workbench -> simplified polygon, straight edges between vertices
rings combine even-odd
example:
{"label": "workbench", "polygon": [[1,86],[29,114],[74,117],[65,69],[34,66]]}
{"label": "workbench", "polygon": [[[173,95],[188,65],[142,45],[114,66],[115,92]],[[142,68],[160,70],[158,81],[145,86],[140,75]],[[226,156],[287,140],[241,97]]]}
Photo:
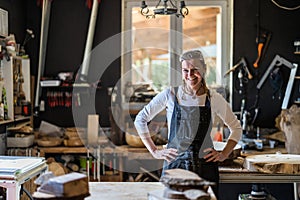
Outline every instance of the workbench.
{"label": "workbench", "polygon": [[220,168],[220,183],[249,183],[253,184],[260,183],[289,183],[293,184],[294,190],[294,200],[298,200],[298,190],[297,183],[300,183],[300,174],[295,175],[293,174],[270,174],[255,172],[251,172],[247,170],[243,169],[240,169]]}
{"label": "workbench", "polygon": [[[289,183],[293,184],[294,188],[294,200],[298,199],[297,190],[297,183],[300,183],[300,175],[282,174],[270,174],[255,172],[251,172],[245,169],[240,165],[238,166],[232,166],[220,167],[220,183],[250,183],[248,184],[257,183]],[[115,153],[120,160],[118,168],[120,172],[116,181],[124,181],[122,173],[131,171],[132,167],[131,165],[129,170],[127,166],[129,162],[129,164],[135,166],[140,165],[145,167],[146,160],[156,165],[163,166],[161,160],[157,160],[153,158],[146,148],[135,148],[125,145],[121,146],[117,146],[114,148],[105,148],[100,150],[107,154]],[[74,148],[68,148],[56,147],[54,148],[39,148],[42,156],[45,153],[86,153],[86,147]],[[260,154],[270,154],[279,152],[283,153],[287,153],[285,147],[280,147],[272,149],[265,146],[264,151],[248,150],[241,152],[241,157]],[[106,181],[105,177],[101,176],[101,181]],[[147,170],[151,171],[151,167],[147,166]]]}
{"label": "workbench", "polygon": [[[261,183],[284,183],[293,184],[294,192],[293,197],[294,195],[294,200],[298,200],[298,189],[297,184],[300,183],[300,174],[281,174],[277,173],[275,174],[271,174],[259,172],[253,172],[246,169],[241,165],[233,165],[231,166],[221,166],[219,167],[220,175],[220,183],[248,183],[252,184]],[[253,155],[266,154],[274,154],[279,152],[283,154],[287,153],[286,149],[284,147],[272,148],[265,147],[263,151],[249,150],[248,150],[241,152],[241,156],[244,157]]]}
{"label": "workbench", "polygon": [[20,200],[20,192],[22,184],[36,176],[47,170],[47,165],[44,158],[40,157],[31,157],[11,156],[0,156],[0,187],[3,187],[7,189],[7,200]]}

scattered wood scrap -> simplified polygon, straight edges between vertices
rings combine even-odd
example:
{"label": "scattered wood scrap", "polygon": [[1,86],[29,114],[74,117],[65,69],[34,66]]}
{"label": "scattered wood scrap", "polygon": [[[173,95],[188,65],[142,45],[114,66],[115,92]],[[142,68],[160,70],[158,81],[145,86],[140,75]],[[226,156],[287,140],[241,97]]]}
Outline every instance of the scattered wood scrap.
{"label": "scattered wood scrap", "polygon": [[209,186],[214,185],[215,183],[205,180],[200,177],[195,173],[187,170],[179,169],[171,169],[165,171],[165,175],[161,177],[160,182],[162,182],[166,187],[166,188],[163,193],[163,197],[165,198],[172,199],[186,199],[207,200],[211,200],[211,196],[208,192]]}
{"label": "scattered wood scrap", "polygon": [[33,197],[37,199],[50,199],[56,197],[56,199],[60,199],[69,198],[73,199],[76,197],[84,197],[89,196],[89,190],[88,179],[86,175],[79,173],[74,172],[68,174],[51,178],[44,183],[38,188],[36,193],[33,194]]}

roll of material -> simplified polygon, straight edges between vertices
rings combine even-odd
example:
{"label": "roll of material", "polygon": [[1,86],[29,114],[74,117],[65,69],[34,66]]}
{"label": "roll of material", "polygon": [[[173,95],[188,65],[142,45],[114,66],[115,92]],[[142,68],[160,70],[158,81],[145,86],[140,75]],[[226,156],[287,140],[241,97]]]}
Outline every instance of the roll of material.
{"label": "roll of material", "polygon": [[67,167],[74,172],[79,172],[79,168],[80,169],[78,165],[74,163],[69,163],[68,162]]}
{"label": "roll of material", "polygon": [[88,145],[97,145],[98,138],[99,122],[99,115],[95,114],[91,115],[88,115],[88,120],[87,133],[88,141]]}

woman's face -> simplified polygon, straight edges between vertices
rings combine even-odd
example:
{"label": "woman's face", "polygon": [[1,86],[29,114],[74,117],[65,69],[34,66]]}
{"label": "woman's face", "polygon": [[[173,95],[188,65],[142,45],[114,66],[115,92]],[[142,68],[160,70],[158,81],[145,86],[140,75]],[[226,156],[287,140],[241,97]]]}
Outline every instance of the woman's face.
{"label": "woman's face", "polygon": [[183,61],[182,62],[182,75],[183,79],[188,87],[193,90],[196,91],[199,89],[202,81],[202,78],[198,68],[195,66],[193,60],[185,60]]}

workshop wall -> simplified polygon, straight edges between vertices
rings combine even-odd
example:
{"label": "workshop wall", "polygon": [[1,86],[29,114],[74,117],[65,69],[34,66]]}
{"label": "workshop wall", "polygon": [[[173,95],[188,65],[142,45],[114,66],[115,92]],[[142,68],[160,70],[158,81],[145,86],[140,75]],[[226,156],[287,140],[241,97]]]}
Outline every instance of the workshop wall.
{"label": "workshop wall", "polygon": [[[253,117],[255,108],[259,109],[258,116],[254,122],[254,126],[267,127],[265,128],[274,127],[275,121],[275,117],[280,113],[282,101],[284,97],[284,91],[289,75],[290,70],[286,67],[281,67],[284,84],[282,90],[282,98],[278,99],[278,93],[272,98],[274,92],[268,77],[260,91],[256,90],[256,85],[274,58],[277,54],[283,57],[287,60],[293,63],[300,63],[300,56],[294,54],[295,48],[293,44],[295,40],[300,38],[300,28],[297,21],[300,16],[300,9],[290,11],[279,8],[270,1],[254,0],[244,0],[242,1],[234,0],[234,30],[233,63],[237,63],[240,58],[244,57],[248,63],[249,70],[255,76],[245,84],[243,89],[244,94],[239,93],[239,81],[237,77],[238,71],[233,72],[233,101],[232,103],[234,111],[240,111],[242,98],[246,99],[245,109],[249,111]],[[48,43],[44,76],[54,76],[63,71],[70,71],[77,72],[82,62],[86,38],[91,10],[87,6],[85,0],[61,0],[52,2],[51,14],[48,39]],[[38,1],[27,0],[25,1],[15,0],[0,0],[0,6],[9,11],[10,32],[14,33],[19,41],[22,41],[26,28],[32,28],[36,36],[34,40],[28,43],[26,49],[31,59],[31,69],[32,75],[36,75],[37,71],[39,46],[39,33],[41,18],[41,6],[36,5]],[[121,32],[121,1],[114,1],[113,7],[110,1],[101,1],[97,18],[94,41],[94,47],[100,44],[107,39]],[[109,126],[108,109],[110,102],[110,98],[107,94],[106,88],[114,85],[120,79],[120,59],[116,59],[105,71],[104,75],[101,78],[102,89],[97,91],[97,101],[96,110],[101,116],[100,118],[102,126]],[[64,126],[72,126],[73,122],[71,109],[52,109],[40,114],[40,118]],[[257,57],[257,46],[256,39],[258,30],[257,26],[259,23],[261,32],[265,30],[271,33],[271,39],[262,58],[258,68],[254,68],[253,65]],[[289,105],[298,97],[300,96],[298,87],[299,79],[295,81]],[[281,0],[275,1],[287,7],[294,7],[297,2]],[[121,44],[114,46],[114,49],[120,53]],[[93,81],[97,77],[90,77]]]}
{"label": "workshop wall", "polygon": [[[300,55],[295,55],[294,41],[300,38],[300,27],[297,22],[300,16],[300,9],[288,11],[275,6],[271,1],[257,0],[242,0],[244,1],[234,0],[234,30],[233,63],[237,63],[242,56],[248,61],[248,67],[254,78],[245,83],[244,93],[246,101],[245,109],[251,113],[253,119],[255,108],[258,108],[258,115],[253,125],[268,128],[273,128],[275,124],[275,119],[280,113],[286,85],[288,81],[290,69],[282,65],[281,70],[284,83],[281,90],[282,94],[281,100],[278,97],[278,93],[275,94],[275,98],[273,100],[273,90],[269,76],[266,80],[259,92],[255,87],[269,66],[276,55],[279,55],[292,63],[300,64]],[[266,31],[271,33],[271,38],[266,50],[265,55],[261,60],[258,67],[254,69],[253,64],[257,57],[257,47],[256,40],[258,23],[261,32]],[[233,107],[235,111],[241,111],[241,101],[243,98],[243,94],[239,94],[239,86],[238,71],[233,72]],[[295,80],[294,85],[290,99],[289,107],[300,95],[299,90],[299,80]],[[280,4],[287,7],[292,7],[299,6],[299,2],[280,0],[275,0]],[[299,68],[297,73],[299,76]]]}
{"label": "workshop wall", "polygon": [[[52,1],[51,8],[48,37],[44,70],[43,77],[55,77],[60,72],[74,72],[75,75],[82,65],[91,11],[85,0],[61,0],[59,1]],[[36,37],[26,45],[25,49],[31,60],[31,74],[36,77],[38,73],[39,45],[40,41],[40,31],[42,11],[41,1],[23,0],[0,0],[0,7],[9,12],[9,32],[15,34],[17,42],[21,43],[24,37],[27,28],[32,29]],[[104,71],[102,77],[96,77],[94,73],[89,73],[88,80],[90,82],[101,81],[101,88],[96,91],[96,100],[95,111],[100,114],[100,122],[101,126],[110,126],[109,122],[108,109],[110,105],[110,97],[107,92],[107,87],[113,87],[120,78],[120,57],[118,57],[108,66],[97,66],[99,69]],[[114,35],[121,32],[121,2],[117,1],[112,7],[109,1],[100,1],[95,30],[95,34],[93,44],[93,48]],[[34,123],[38,127],[41,120],[45,120],[49,122],[63,127],[74,126],[74,122],[72,114],[72,109],[64,107],[54,107],[50,108],[46,105],[46,112],[40,112]],[[120,39],[115,36],[116,43],[112,48],[120,56],[121,46]],[[46,97],[47,88],[42,88],[42,98]]]}
{"label": "workshop wall", "polygon": [[8,15],[9,27],[8,25],[9,33],[15,34],[15,38],[18,43],[22,43],[24,39],[26,29],[27,17],[27,13],[25,7],[26,9],[26,1],[12,0],[11,1],[7,0],[0,0],[0,8],[4,9],[4,10],[8,11]]}
{"label": "workshop wall", "polygon": [[[54,77],[60,72],[72,72],[77,73],[82,64],[88,30],[88,26],[90,21],[90,16],[91,10],[87,5],[87,1],[83,0],[66,0],[62,1],[52,1],[51,10],[45,66],[44,77]],[[96,77],[94,73],[89,73],[88,78],[88,82],[92,83],[101,80],[101,89],[97,90],[95,100],[97,102],[94,109],[100,116],[100,126],[110,126],[108,112],[108,108],[110,105],[110,98],[107,92],[107,87],[113,87],[119,79],[120,75],[120,60],[119,57],[108,66],[98,65],[99,70],[104,70],[102,77]],[[110,5],[109,1],[101,1],[99,5],[97,19],[95,29],[93,45],[93,49],[109,38],[113,36],[121,31],[121,23],[120,19],[121,13],[120,5],[117,4],[113,6]],[[39,117],[40,120],[45,120],[60,126],[74,126],[72,109],[58,107],[49,109],[44,112],[40,112]],[[120,39],[114,47],[115,52],[120,52],[121,46]],[[91,111],[84,110],[88,114],[93,112]],[[64,114],[62,115],[62,110]]]}

